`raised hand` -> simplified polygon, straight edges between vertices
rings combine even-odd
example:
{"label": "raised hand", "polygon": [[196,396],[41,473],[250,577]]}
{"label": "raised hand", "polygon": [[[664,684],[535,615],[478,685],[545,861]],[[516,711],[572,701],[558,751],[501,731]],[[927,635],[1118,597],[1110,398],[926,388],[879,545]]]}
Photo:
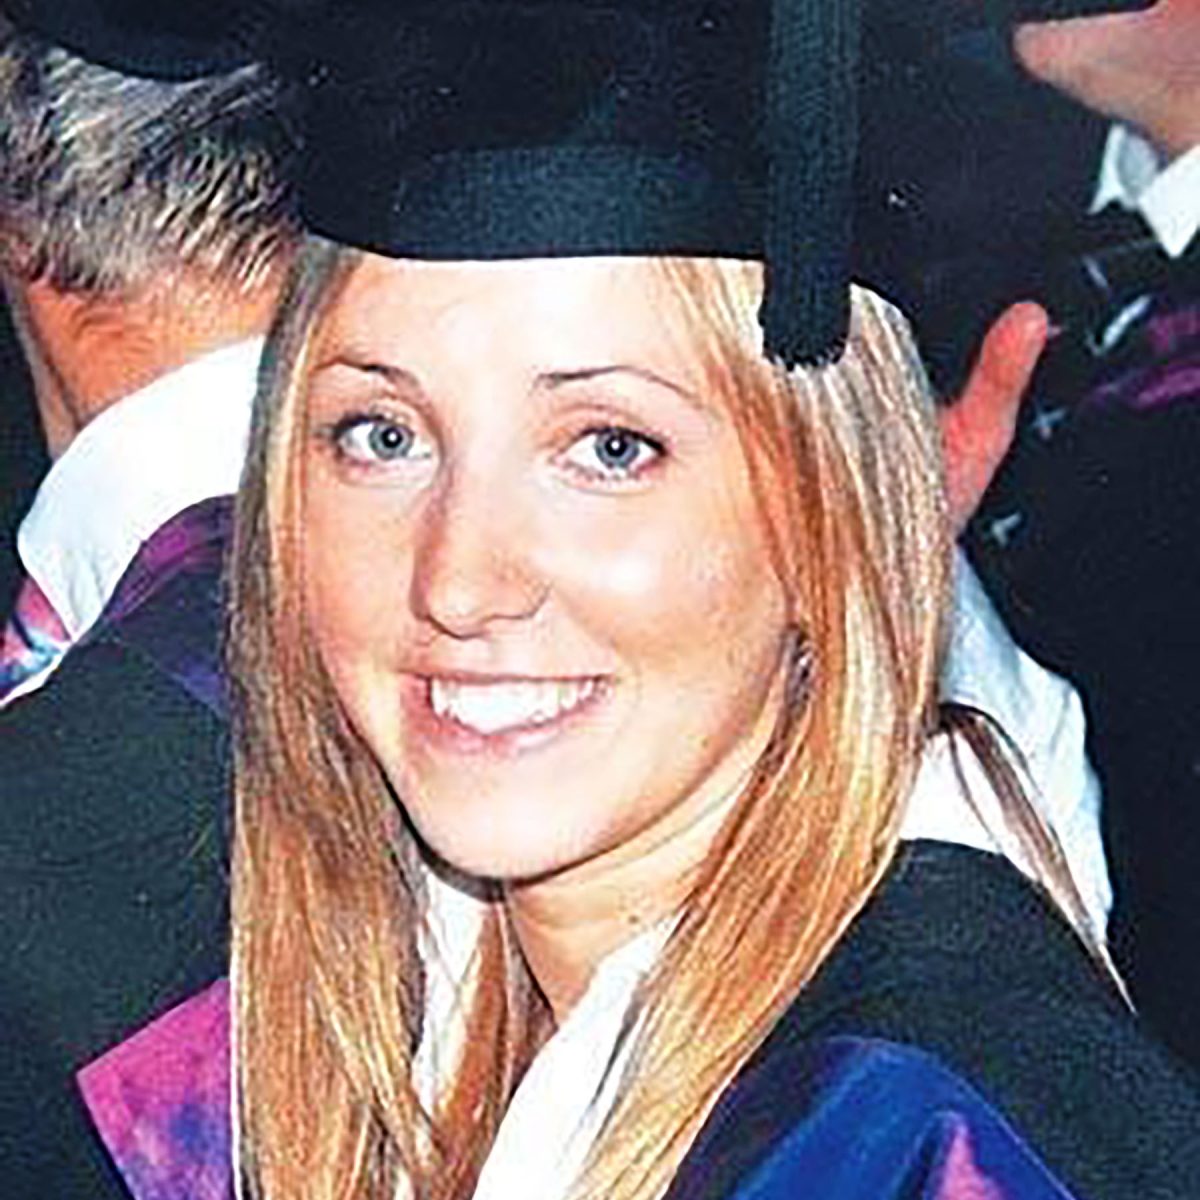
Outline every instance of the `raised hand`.
{"label": "raised hand", "polygon": [[1049,322],[1046,312],[1035,302],[1020,302],[1005,310],[990,327],[982,343],[970,375],[957,400],[939,411],[951,515],[956,532],[961,532],[973,514],[1011,443],[1019,406],[1048,338]]}

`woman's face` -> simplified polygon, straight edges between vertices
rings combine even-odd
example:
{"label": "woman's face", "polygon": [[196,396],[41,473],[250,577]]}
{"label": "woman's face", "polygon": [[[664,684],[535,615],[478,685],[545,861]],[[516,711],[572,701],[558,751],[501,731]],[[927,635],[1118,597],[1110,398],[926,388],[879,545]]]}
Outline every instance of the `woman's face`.
{"label": "woman's face", "polygon": [[679,330],[678,303],[652,262],[634,259],[543,260],[486,264],[419,264],[369,257],[356,269],[319,336],[308,395],[304,535],[306,602],[315,643],[351,719],[377,756],[420,833],[439,854],[468,873],[523,880],[658,845],[689,829],[736,790],[765,745],[777,713],[789,616],[734,426]]}

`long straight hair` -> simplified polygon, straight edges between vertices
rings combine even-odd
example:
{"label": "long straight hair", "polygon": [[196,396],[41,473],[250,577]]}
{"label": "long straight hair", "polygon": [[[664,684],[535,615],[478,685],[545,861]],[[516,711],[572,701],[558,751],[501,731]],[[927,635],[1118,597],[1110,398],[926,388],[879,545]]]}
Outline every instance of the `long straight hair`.
{"label": "long straight hair", "polygon": [[[724,402],[736,423],[777,572],[802,621],[795,634],[785,703],[772,738],[709,856],[660,960],[639,990],[626,1025],[630,1048],[614,1104],[577,1186],[579,1197],[652,1200],[662,1195],[715,1100],[818,968],[869,898],[895,853],[903,809],[926,741],[939,726],[936,691],[949,599],[950,543],[935,423],[926,383],[903,319],[877,296],[855,288],[849,345],[836,365],[787,373],[763,361],[756,317],[762,269],[753,263],[669,259],[662,262],[715,398]],[[467,1035],[453,1079],[436,1104],[421,1095],[412,1071],[424,1014],[424,978],[417,946],[427,911],[419,845],[376,762],[348,723],[306,629],[299,531],[303,515],[305,400],[310,348],[358,255],[313,240],[301,255],[264,363],[233,556],[230,655],[234,683],[237,775],[233,897],[239,1134],[250,1194],[267,1200],[390,1200],[398,1194],[440,1200],[469,1196],[514,1086],[539,1037],[540,1001],[495,901],[464,988]],[[999,820],[1068,915],[1082,925],[1082,907],[1051,836],[1026,801],[998,746],[968,714],[955,718],[998,781]]]}

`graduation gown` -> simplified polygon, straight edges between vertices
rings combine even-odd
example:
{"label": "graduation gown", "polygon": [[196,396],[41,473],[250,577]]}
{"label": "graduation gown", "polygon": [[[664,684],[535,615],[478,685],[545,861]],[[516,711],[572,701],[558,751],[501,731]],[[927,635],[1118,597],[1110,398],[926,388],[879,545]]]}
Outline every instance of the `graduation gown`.
{"label": "graduation gown", "polygon": [[1200,1093],[1189,1071],[1147,1036],[1092,965],[1063,921],[1006,860],[960,846],[918,841],[904,846],[879,891],[818,974],[721,1099],[678,1175],[670,1200],[773,1200],[805,1195],[847,1198],[1035,1198],[1066,1195],[1082,1200],[1190,1197],[1200,1179]]}
{"label": "graduation gown", "polygon": [[[1060,918],[1005,859],[959,846],[919,841],[905,845],[876,896],[798,1000],[726,1090],[678,1171],[668,1200],[781,1200],[811,1196],[867,1200],[1185,1200],[1200,1177],[1200,1099],[1194,1079],[1144,1032],[1092,966]],[[85,1092],[136,1200],[224,1200],[232,1194],[228,1125],[228,993],[217,984],[102,1060],[83,1079]]]}

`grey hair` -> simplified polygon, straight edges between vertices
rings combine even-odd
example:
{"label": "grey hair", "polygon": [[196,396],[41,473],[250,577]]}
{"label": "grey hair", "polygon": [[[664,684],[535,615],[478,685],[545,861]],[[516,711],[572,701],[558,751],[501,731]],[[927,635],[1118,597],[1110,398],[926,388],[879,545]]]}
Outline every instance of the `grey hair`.
{"label": "grey hair", "polygon": [[294,246],[299,235],[288,178],[294,152],[280,83],[264,68],[253,64],[221,75],[180,83],[132,77],[92,64],[38,38],[0,27],[0,225],[6,266],[25,280],[44,280],[61,289],[128,296],[169,281],[182,270],[195,269],[230,286],[248,291],[260,283]]}

